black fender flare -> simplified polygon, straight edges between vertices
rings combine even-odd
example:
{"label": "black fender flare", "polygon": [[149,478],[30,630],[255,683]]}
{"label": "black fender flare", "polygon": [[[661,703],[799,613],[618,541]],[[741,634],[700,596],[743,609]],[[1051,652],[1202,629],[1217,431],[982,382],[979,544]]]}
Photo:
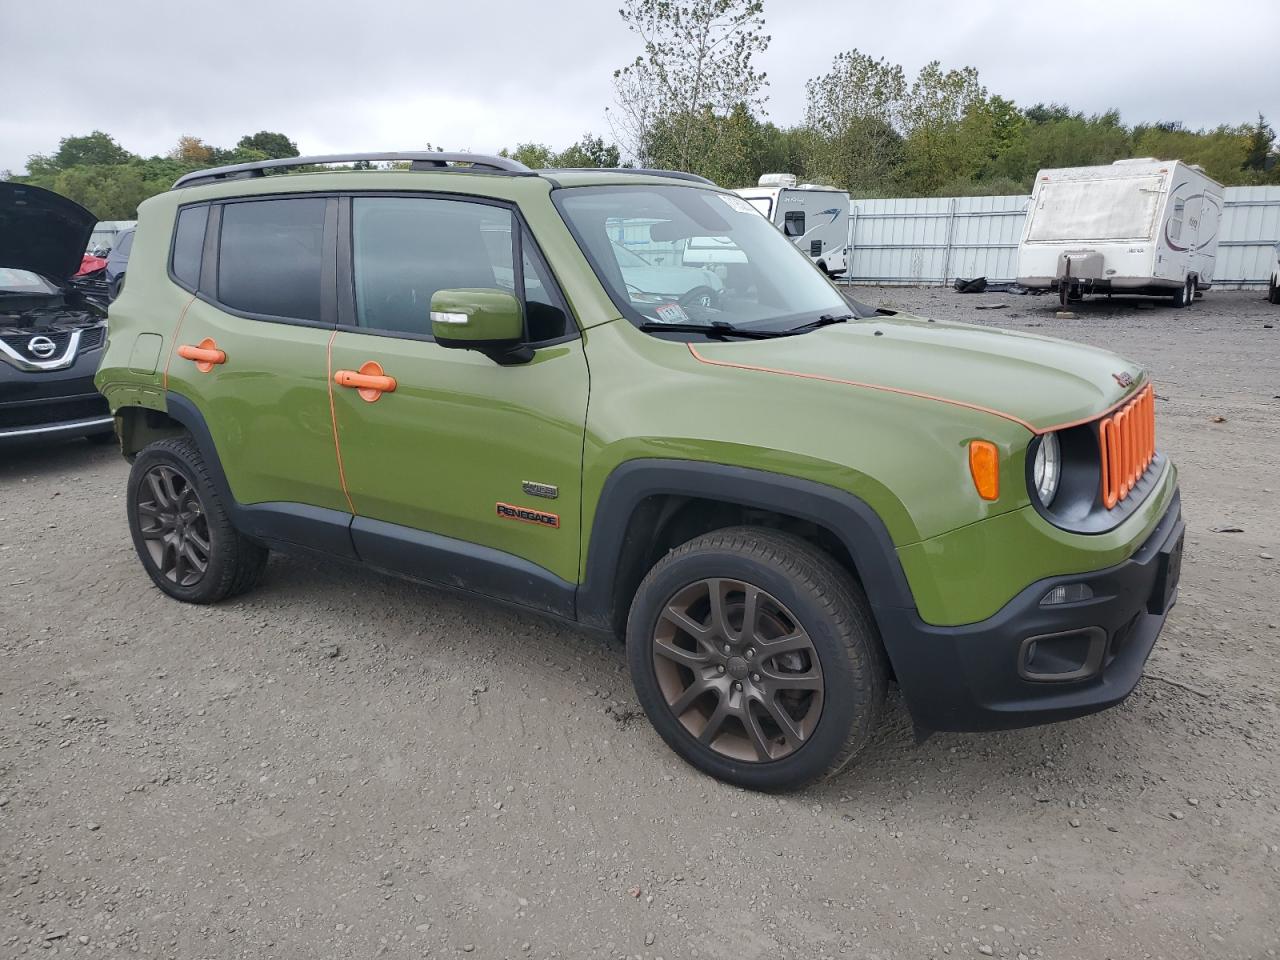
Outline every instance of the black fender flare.
{"label": "black fender flare", "polygon": [[915,608],[913,595],[887,528],[876,511],[856,495],[822,483],[756,469],[685,460],[642,459],[625,462],[614,469],[601,489],[588,544],[584,576],[577,598],[577,620],[588,626],[615,632],[621,611],[615,609],[616,584],[627,544],[626,537],[633,513],[647,498],[664,495],[689,496],[775,512],[815,524],[833,534],[848,550],[875,614],[876,607]]}

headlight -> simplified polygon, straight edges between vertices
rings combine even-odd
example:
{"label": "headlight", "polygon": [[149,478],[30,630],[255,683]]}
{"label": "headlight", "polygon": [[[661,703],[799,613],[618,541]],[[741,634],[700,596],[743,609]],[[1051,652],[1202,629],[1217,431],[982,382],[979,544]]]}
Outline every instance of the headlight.
{"label": "headlight", "polygon": [[1056,434],[1050,433],[1042,436],[1035,455],[1033,470],[1033,481],[1037,495],[1042,505],[1048,507],[1052,502],[1057,492],[1061,474],[1061,459],[1059,443]]}

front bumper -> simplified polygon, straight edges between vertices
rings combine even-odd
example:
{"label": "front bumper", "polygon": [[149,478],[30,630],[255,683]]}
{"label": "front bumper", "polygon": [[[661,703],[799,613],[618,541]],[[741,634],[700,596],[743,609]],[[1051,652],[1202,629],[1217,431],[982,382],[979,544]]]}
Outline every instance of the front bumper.
{"label": "front bumper", "polygon": [[[1053,577],[1030,585],[989,619],[973,624],[943,628],[925,623],[914,609],[879,607],[875,610],[899,684],[917,726],[932,731],[968,731],[1013,728],[1067,719],[1106,709],[1131,694],[1176,596],[1185,527],[1181,517],[1180,496],[1176,491],[1165,513],[1143,545],[1124,563],[1090,573]],[[1040,602],[1054,586],[1085,583],[1092,591],[1092,599],[1044,607]]]}
{"label": "front bumper", "polygon": [[93,379],[102,350],[98,348],[81,352],[67,369],[33,371],[19,370],[0,360],[0,445],[27,442],[37,442],[63,437],[84,436],[111,432],[114,428],[108,403],[95,387]]}

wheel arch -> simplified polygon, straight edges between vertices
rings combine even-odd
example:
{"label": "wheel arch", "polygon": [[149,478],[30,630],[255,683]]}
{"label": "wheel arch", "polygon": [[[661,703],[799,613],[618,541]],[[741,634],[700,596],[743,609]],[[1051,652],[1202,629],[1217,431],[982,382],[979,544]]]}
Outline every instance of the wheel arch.
{"label": "wheel arch", "polygon": [[122,405],[115,410],[116,430],[123,455],[131,460],[145,447],[160,440],[191,435],[186,426],[166,412],[139,405]]}
{"label": "wheel arch", "polygon": [[798,533],[827,550],[861,583],[874,610],[876,606],[915,608],[913,597],[888,529],[874,509],[855,494],[817,482],[755,469],[691,461],[646,459],[623,462],[604,483],[594,515],[576,607],[580,623],[622,635],[632,596],[646,572],[669,549],[708,531],[745,522]]}

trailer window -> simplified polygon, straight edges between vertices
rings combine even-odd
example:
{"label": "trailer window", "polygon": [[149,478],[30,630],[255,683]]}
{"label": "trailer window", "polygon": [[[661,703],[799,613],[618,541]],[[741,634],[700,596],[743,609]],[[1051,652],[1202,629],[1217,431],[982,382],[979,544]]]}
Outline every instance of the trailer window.
{"label": "trailer window", "polygon": [[753,198],[747,198],[747,201],[767,218],[771,219],[772,213],[772,200],[768,197],[757,197]]}
{"label": "trailer window", "polygon": [[802,237],[805,233],[805,213],[802,211],[787,211],[784,215],[784,232],[789,237]]}
{"label": "trailer window", "polygon": [[1032,219],[1027,238],[1031,242],[1091,240],[1143,240],[1151,238],[1162,188],[1162,177],[1151,176],[1109,179],[1046,182],[1041,184],[1032,212]]}

